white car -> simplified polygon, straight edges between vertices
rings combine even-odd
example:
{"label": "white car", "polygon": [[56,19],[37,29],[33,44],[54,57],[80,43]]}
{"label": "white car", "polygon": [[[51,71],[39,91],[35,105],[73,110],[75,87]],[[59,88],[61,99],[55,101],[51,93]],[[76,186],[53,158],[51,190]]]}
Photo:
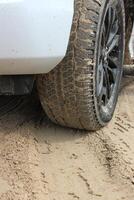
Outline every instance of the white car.
{"label": "white car", "polygon": [[133,0],[41,0],[0,0],[0,79],[0,94],[13,95],[31,93],[34,83],[36,83],[42,106],[49,117],[52,121],[58,124],[69,127],[88,130],[96,130],[106,125],[111,119],[113,115],[117,101],[118,94],[122,73],[122,68],[124,56],[125,42],[125,33],[127,33],[128,39],[131,32],[133,20],[133,12],[134,4]]}

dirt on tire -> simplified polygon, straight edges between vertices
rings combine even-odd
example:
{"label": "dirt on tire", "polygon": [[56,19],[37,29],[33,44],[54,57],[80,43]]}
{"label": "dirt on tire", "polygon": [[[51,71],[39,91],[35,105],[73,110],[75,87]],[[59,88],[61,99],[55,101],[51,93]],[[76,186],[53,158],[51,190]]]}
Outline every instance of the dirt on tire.
{"label": "dirt on tire", "polygon": [[54,125],[43,113],[39,103],[32,97],[0,97],[0,200],[72,200],[130,200],[134,200],[134,105],[134,79],[125,79],[123,82],[123,86],[114,118],[110,124],[105,128],[96,132],[86,132],[64,128]]}
{"label": "dirt on tire", "polygon": [[[111,120],[117,101],[123,62],[125,31],[125,24],[124,5],[123,0],[114,1],[90,0],[74,0],[74,14],[71,32],[67,52],[64,58],[53,70],[46,74],[37,75],[37,88],[42,106],[48,117],[55,123],[64,127],[78,128],[78,129],[94,131],[98,130],[106,125]],[[111,16],[110,25],[106,20],[108,16]],[[120,40],[117,42],[113,42],[116,37]],[[112,32],[115,28],[115,32]],[[105,47],[109,47],[109,50]],[[106,54],[109,55],[107,58]]]}

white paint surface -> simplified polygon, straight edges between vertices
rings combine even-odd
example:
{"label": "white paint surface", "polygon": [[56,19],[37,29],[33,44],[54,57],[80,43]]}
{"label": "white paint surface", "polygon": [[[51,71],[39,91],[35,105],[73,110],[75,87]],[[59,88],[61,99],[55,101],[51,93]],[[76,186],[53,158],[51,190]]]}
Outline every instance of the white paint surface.
{"label": "white paint surface", "polygon": [[0,64],[0,74],[28,74],[45,73],[49,71],[55,67],[64,57],[66,52],[70,34],[70,29],[71,29],[74,5],[74,0],[11,0],[0,0]]}

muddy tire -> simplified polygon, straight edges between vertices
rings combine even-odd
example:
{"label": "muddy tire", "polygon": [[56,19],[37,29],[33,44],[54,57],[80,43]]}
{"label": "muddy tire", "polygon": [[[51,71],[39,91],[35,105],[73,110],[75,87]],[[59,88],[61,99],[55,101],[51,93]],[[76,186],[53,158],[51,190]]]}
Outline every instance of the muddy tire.
{"label": "muddy tire", "polygon": [[124,53],[125,25],[125,17],[123,0],[75,0],[75,9],[72,28],[67,52],[65,57],[58,66],[48,74],[39,75],[37,78],[37,86],[42,106],[50,119],[54,122],[63,126],[94,131],[99,129],[107,124],[112,118],[117,101],[120,82],[122,74],[122,66]]}

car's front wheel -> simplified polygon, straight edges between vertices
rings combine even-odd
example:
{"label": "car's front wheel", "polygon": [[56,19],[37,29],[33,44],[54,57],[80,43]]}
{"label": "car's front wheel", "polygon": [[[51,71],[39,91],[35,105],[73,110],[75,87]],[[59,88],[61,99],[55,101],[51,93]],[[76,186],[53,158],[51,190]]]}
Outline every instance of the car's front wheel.
{"label": "car's front wheel", "polygon": [[107,124],[111,119],[113,115],[117,101],[122,72],[123,56],[124,58],[125,20],[124,5],[123,0],[75,0],[75,10],[69,44],[66,56],[58,66],[48,74],[39,75],[37,79],[38,89],[42,105],[50,119],[54,122],[61,125],[74,128],[90,130],[97,130]]}

